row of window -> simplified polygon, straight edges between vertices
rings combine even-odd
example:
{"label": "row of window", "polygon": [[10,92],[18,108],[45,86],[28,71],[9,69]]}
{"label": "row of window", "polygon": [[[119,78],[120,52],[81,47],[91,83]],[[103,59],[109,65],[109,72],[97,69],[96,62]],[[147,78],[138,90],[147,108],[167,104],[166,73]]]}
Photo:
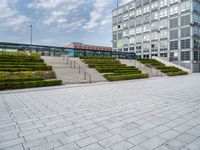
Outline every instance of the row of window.
{"label": "row of window", "polygon": [[[138,9],[135,10],[140,10],[144,12],[149,12],[151,10],[156,10],[160,8],[168,6],[169,3],[170,5],[178,2],[180,1],[178,0],[162,0],[153,2],[149,5],[146,4],[149,4],[149,1],[149,0],[143,0],[144,1],[145,1],[145,2],[142,3],[142,1],[142,0],[137,0],[135,2],[129,3],[129,4],[119,8],[113,11],[113,16],[115,16],[119,14],[123,14],[121,13],[126,12],[135,8],[136,8]],[[183,2],[181,3],[181,7],[183,10],[186,6],[187,9],[189,4],[190,7],[190,1],[185,1],[187,2]],[[144,4],[143,9],[142,8],[138,8],[138,7],[142,6],[142,4]],[[147,1],[148,1],[148,2],[146,2]]]}
{"label": "row of window", "polygon": [[[125,29],[138,27],[139,28],[143,28],[145,31],[145,28],[150,30],[151,27],[151,30],[167,28],[176,28],[180,26],[183,26],[190,25],[190,15],[184,15],[186,16],[181,16],[179,20],[179,18],[168,19],[164,19],[157,21],[155,21],[150,24],[149,23],[151,22],[149,16],[141,17],[140,17],[136,19],[132,19],[128,21],[126,21],[117,25],[113,25],[113,31],[116,32],[114,31]],[[200,16],[199,18],[199,23],[200,21]],[[143,27],[140,26],[144,25],[143,26]]]}
{"label": "row of window", "polygon": [[[123,14],[119,12],[120,8],[117,13],[117,10],[113,12],[113,17],[117,16],[117,14],[124,17],[122,18],[125,19],[128,17],[132,17],[141,15],[147,13],[154,12],[154,10],[158,10],[159,8],[159,3],[157,2],[153,3],[152,2],[151,6],[149,5],[145,6],[141,8],[137,8],[136,10],[131,10],[123,13]],[[167,16],[168,14],[171,15],[181,12],[180,13],[186,12],[184,11],[189,11],[190,9],[190,1],[185,1],[187,2],[182,2],[179,7],[179,5],[174,5],[169,7],[171,8],[167,9],[160,10],[160,16]],[[160,7],[162,7],[161,5]]]}
{"label": "row of window", "polygon": [[[151,48],[151,51],[158,51],[160,47],[160,51],[164,51],[168,50],[168,43],[167,41],[163,41],[163,42],[158,43],[160,44],[156,43],[148,44],[143,44],[143,49],[144,52],[148,52]],[[191,46],[190,39],[183,39],[185,40],[177,41],[170,41],[169,44],[169,49],[172,50],[176,50],[180,48],[181,49],[187,49],[191,48]],[[136,45],[136,51],[138,50],[138,46],[140,51],[142,48],[142,46],[138,45],[137,47]],[[113,47],[116,48],[117,48],[117,42],[113,42]],[[130,50],[135,50],[134,46],[131,46]],[[128,46],[128,43],[123,43],[123,44]],[[180,47],[179,45],[180,42]]]}

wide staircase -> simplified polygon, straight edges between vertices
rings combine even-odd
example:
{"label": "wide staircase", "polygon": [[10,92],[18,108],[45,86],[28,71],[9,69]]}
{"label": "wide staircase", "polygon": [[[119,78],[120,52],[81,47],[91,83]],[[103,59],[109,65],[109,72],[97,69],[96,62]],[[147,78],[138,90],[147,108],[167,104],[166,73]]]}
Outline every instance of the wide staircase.
{"label": "wide staircase", "polygon": [[45,56],[41,58],[43,58],[46,64],[51,65],[56,73],[57,78],[63,81],[63,84],[75,84],[86,83],[99,82],[103,82],[107,81],[103,76],[94,69],[89,68],[86,64],[85,64],[78,58],[59,57],[51,57]]}
{"label": "wide staircase", "polygon": [[148,73],[149,75],[149,77],[158,77],[167,76],[159,70],[156,70],[158,69],[152,67],[148,67],[136,60],[130,60],[120,59],[120,61],[122,64],[126,64],[128,66],[134,66],[140,70],[143,72],[141,73]]}

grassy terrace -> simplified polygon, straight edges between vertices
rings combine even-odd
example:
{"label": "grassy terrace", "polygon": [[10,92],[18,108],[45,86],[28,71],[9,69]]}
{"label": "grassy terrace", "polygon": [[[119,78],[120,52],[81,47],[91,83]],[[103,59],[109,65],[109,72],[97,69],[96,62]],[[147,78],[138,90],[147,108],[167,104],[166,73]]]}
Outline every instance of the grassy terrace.
{"label": "grassy terrace", "polygon": [[95,68],[98,72],[103,73],[105,78],[110,81],[128,80],[136,79],[147,78],[148,76],[148,74],[143,74],[139,69],[134,67],[135,66],[126,66],[125,64],[121,64],[119,60],[116,60],[116,58],[110,57],[79,57],[91,68]]}
{"label": "grassy terrace", "polygon": [[160,62],[154,59],[148,59],[142,58],[137,60],[144,64],[148,67],[153,67],[159,70],[169,76],[176,76],[183,75],[187,75],[188,73],[180,69],[173,66],[166,66]]}
{"label": "grassy terrace", "polygon": [[59,80],[55,80],[56,78],[54,70],[53,72],[51,66],[47,66],[43,61],[38,54],[34,53],[13,52],[0,52],[0,90],[12,89],[16,89],[29,88],[36,87],[51,86],[60,85],[63,83]]}

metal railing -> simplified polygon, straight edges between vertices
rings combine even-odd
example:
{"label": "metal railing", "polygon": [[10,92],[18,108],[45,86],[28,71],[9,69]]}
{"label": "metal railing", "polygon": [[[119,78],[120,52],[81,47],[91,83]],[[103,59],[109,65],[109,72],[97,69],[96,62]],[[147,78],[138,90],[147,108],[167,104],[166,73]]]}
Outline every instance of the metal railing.
{"label": "metal railing", "polygon": [[146,70],[146,72],[148,72],[154,75],[159,77],[160,75],[160,77],[164,76],[164,73],[163,73],[159,70],[152,67],[148,67],[143,64],[142,64],[136,60],[134,60],[134,66],[142,70]]}
{"label": "metal railing", "polygon": [[83,73],[84,79],[85,80],[89,79],[88,80],[88,82],[91,83],[92,82],[91,75],[81,66],[75,61],[74,60],[70,60],[68,55],[63,55],[63,61],[67,61],[67,64],[69,64],[71,68],[78,69],[78,73],[80,74]]}

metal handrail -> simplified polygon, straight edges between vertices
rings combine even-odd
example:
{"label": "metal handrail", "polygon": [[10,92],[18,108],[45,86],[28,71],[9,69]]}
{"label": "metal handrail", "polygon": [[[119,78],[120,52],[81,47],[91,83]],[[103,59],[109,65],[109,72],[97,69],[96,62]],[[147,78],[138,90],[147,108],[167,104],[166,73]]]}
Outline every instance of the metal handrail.
{"label": "metal handrail", "polygon": [[63,60],[65,61],[67,57],[67,64],[70,64],[70,67],[75,69],[78,68],[78,71],[80,75],[82,70],[83,73],[84,75],[84,80],[87,80],[87,75],[88,77],[89,83],[91,83],[92,82],[91,75],[81,66],[75,61],[71,60],[68,59],[70,58],[66,55],[63,55]]}

